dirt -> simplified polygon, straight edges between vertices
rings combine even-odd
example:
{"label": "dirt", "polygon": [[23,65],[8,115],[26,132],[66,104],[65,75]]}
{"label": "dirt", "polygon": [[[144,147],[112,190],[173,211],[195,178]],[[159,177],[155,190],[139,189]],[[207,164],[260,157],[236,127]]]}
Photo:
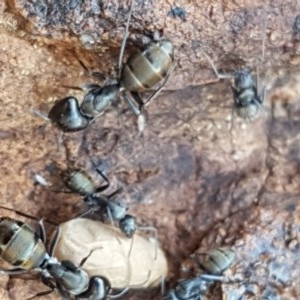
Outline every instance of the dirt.
{"label": "dirt", "polygon": [[[90,69],[99,71],[107,79],[114,75],[120,45],[123,35],[128,6],[115,1],[103,2],[98,6],[92,2],[73,1],[74,7],[59,7],[57,3],[22,1],[7,1],[0,4],[0,102],[1,107],[0,152],[2,181],[0,187],[1,205],[21,210],[38,218],[44,217],[57,223],[65,222],[85,209],[80,196],[50,191],[64,189],[59,174],[60,170],[74,164],[87,170],[96,176],[90,161],[90,157],[105,171],[112,184],[107,193],[121,186],[131,214],[136,216],[139,224],[157,227],[160,245],[167,255],[170,270],[166,288],[172,288],[180,278],[196,275],[193,267],[190,272],[183,266],[191,254],[220,246],[231,246],[237,254],[236,260],[225,276],[239,276],[242,282],[215,286],[209,292],[218,291],[210,299],[260,299],[299,299],[299,161],[300,130],[299,113],[299,31],[295,20],[300,5],[295,1],[273,1],[269,4],[257,1],[201,1],[176,1],[176,6],[184,9],[185,15],[170,13],[174,7],[169,2],[137,1],[130,27],[130,36],[126,56],[147,37],[158,31],[173,41],[175,48],[175,67],[162,93],[147,107],[145,131],[140,135],[137,130],[136,119],[123,100],[114,103],[84,132],[65,134],[59,152],[57,148],[58,130],[32,113],[32,107],[46,114],[56,100],[72,94],[82,100],[84,93],[70,88],[97,81],[87,76],[78,60],[78,56]],[[233,97],[229,80],[218,81],[200,50],[200,44],[212,58],[219,71],[230,72],[242,67],[259,68],[260,87],[266,86],[265,108],[268,116],[261,113],[257,121],[247,122],[236,119],[230,132]],[[48,289],[34,276],[25,275],[17,278],[2,275],[0,279],[0,299],[26,299],[35,294]],[[161,299],[161,291],[157,289],[128,293],[121,299]],[[51,186],[45,187],[35,183],[35,174],[42,175]],[[61,299],[56,292],[43,297],[45,299]],[[22,218],[1,209],[1,215]],[[265,43],[264,58],[262,54],[263,39]],[[47,226],[50,235],[53,227]]]}

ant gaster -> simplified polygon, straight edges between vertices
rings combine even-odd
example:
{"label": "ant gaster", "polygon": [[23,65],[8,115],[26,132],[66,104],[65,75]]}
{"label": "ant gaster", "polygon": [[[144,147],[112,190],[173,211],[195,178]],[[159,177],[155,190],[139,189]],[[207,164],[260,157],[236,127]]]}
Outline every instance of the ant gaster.
{"label": "ant gaster", "polygon": [[[143,52],[137,51],[130,56],[122,68],[122,60],[128,34],[128,30],[133,7],[133,0],[132,0],[130,10],[128,16],[125,33],[120,52],[118,67],[119,72],[117,83],[102,87],[96,84],[86,85],[84,89],[88,91],[79,107],[77,98],[72,97],[67,97],[57,101],[51,109],[47,118],[63,132],[71,132],[80,131],[88,127],[95,117],[100,115],[109,104],[116,99],[122,93],[131,110],[139,119],[139,124],[143,124],[143,120],[142,109],[146,106],[156,97],[164,86],[173,68],[174,56],[174,47],[170,40],[160,40],[149,44]],[[163,82],[144,103],[139,94],[152,88],[161,82]],[[40,113],[34,112],[40,116]]]}
{"label": "ant gaster", "polygon": [[[62,179],[67,188],[72,192],[82,195],[85,203],[89,208],[86,212],[82,213],[77,217],[81,217],[99,211],[103,208],[105,208],[109,219],[112,223],[118,220],[120,229],[125,236],[132,239],[137,229],[148,231],[152,231],[155,237],[155,241],[157,242],[157,230],[153,227],[138,226],[135,217],[127,213],[128,207],[125,203],[115,199],[118,194],[123,190],[120,188],[108,195],[99,194],[109,188],[110,184],[108,179],[99,168],[95,165],[93,161],[91,160],[94,167],[99,175],[104,179],[105,183],[99,186],[97,184],[89,174],[83,170],[70,168],[62,172]],[[155,251],[155,260],[157,256],[157,248]]]}
{"label": "ant gaster", "polygon": [[222,276],[217,274],[222,274],[225,270],[229,268],[233,262],[235,257],[235,253],[229,248],[219,248],[211,250],[206,253],[201,253],[207,255],[207,259],[202,262],[201,265],[203,269],[206,273],[202,273],[197,276],[193,278],[179,281],[179,282],[175,288],[168,291],[163,299],[170,300],[203,300],[209,286],[216,281],[220,281],[224,282],[227,280]]}
{"label": "ant gaster", "polygon": [[[68,299],[73,298],[77,300],[81,299],[98,300],[106,299],[109,295],[111,288],[109,281],[105,278],[101,276],[96,276],[89,278],[88,274],[81,268],[92,252],[85,258],[82,261],[78,267],[69,261],[63,261],[59,262],[53,255],[54,250],[60,233],[59,226],[56,230],[54,237],[51,242],[49,254],[46,250],[46,235],[43,220],[38,221],[38,230],[34,230],[30,225],[8,217],[2,217],[0,220],[0,254],[2,259],[14,266],[12,269],[0,269],[0,272],[11,275],[25,273],[31,270],[36,270],[41,272],[41,278],[44,284],[48,286],[50,290],[41,292],[28,299],[28,300],[47,295],[51,293],[55,290],[58,290],[62,297]],[[0,206],[1,208],[12,211],[29,218],[34,218],[24,213],[6,207]],[[119,294],[123,294],[124,290]],[[119,295],[115,295],[114,297],[118,297]]]}

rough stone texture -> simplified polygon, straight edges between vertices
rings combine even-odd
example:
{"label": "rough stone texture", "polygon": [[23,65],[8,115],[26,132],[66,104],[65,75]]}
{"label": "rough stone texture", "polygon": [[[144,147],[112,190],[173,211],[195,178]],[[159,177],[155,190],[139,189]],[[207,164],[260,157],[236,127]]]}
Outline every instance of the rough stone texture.
{"label": "rough stone texture", "polygon": [[[300,144],[299,99],[299,31],[294,23],[299,7],[298,1],[273,1],[267,5],[265,1],[176,1],[176,5],[185,9],[185,21],[169,13],[172,7],[168,2],[137,1],[130,29],[129,54],[134,44],[140,42],[155,31],[160,31],[174,42],[176,50],[176,65],[164,92],[148,108],[146,129],[142,135],[137,134],[135,118],[123,102],[116,103],[94,122],[85,135],[81,133],[66,135],[61,150],[57,152],[57,131],[29,112],[31,107],[47,112],[55,100],[71,94],[82,98],[83,94],[62,86],[78,86],[95,80],[86,76],[76,57],[80,57],[91,69],[98,70],[105,76],[112,75],[117,61],[128,5],[122,1],[97,2],[69,1],[69,8],[59,6],[59,1],[38,1],[15,1],[0,2],[0,100],[1,110],[0,151],[2,179],[0,189],[2,205],[17,208],[38,217],[46,217],[56,222],[66,221],[83,209],[80,197],[52,192],[34,184],[34,174],[42,175],[57,188],[62,189],[57,170],[73,162],[93,172],[87,152],[105,169],[112,183],[111,190],[122,185],[131,211],[141,223],[157,227],[162,248],[166,251],[170,265],[170,288],[183,276],[182,265],[191,253],[219,246],[232,245],[237,253],[236,261],[227,276],[238,274],[243,280],[238,284],[221,284],[221,292],[230,299],[299,299],[299,148]],[[231,71],[243,66],[253,67],[260,66],[260,83],[267,87],[266,108],[269,114],[252,123],[234,122],[232,134],[229,129],[230,125],[232,97],[229,81],[217,81],[199,48],[200,43],[211,56],[220,70]],[[1,299],[24,299],[46,288],[36,279],[30,280],[0,276]],[[159,290],[129,293],[123,299],[160,299]],[[263,19],[265,21],[265,58],[262,66]],[[58,295],[54,293],[43,299],[59,299]],[[210,299],[220,299],[220,288],[218,293]],[[1,215],[11,215],[2,209]]]}

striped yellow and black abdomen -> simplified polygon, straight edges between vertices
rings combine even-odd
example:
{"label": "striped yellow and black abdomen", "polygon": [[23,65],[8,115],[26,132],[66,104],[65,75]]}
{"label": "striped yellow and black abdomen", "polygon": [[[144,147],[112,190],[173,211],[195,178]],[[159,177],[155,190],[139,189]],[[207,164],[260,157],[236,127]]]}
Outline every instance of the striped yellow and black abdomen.
{"label": "striped yellow and black abdomen", "polygon": [[152,43],[142,52],[137,51],[129,57],[127,62],[124,66],[121,73],[120,83],[122,88],[129,91],[134,92],[141,92],[149,89],[153,87],[166,77],[171,67],[174,60],[174,51],[173,44],[167,40],[163,40],[158,42]]}
{"label": "striped yellow and black abdomen", "polygon": [[0,254],[2,259],[14,266],[22,268],[28,270],[32,269],[37,268],[41,265],[44,260],[46,255],[46,251],[45,246],[32,227],[22,222],[10,218],[4,217],[6,218],[0,218]]}

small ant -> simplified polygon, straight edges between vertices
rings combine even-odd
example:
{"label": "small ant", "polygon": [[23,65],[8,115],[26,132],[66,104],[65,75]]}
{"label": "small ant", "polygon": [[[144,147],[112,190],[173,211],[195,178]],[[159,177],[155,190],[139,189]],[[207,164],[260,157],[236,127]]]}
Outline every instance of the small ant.
{"label": "small ant", "polygon": [[[136,218],[130,214],[127,214],[128,206],[123,202],[116,199],[116,197],[123,191],[122,187],[107,195],[100,194],[110,187],[110,182],[101,170],[96,165],[92,159],[90,160],[97,173],[106,182],[100,185],[84,170],[79,168],[72,168],[70,167],[65,170],[61,171],[61,177],[62,181],[69,191],[55,190],[51,189],[52,192],[59,193],[72,193],[82,195],[84,203],[89,207],[86,211],[76,216],[77,217],[83,217],[89,214],[92,214],[103,209],[106,209],[107,217],[113,225],[116,220],[121,231],[126,237],[134,239],[132,238],[137,230],[151,231],[154,236],[156,244],[157,242],[157,231],[154,227],[148,226],[139,226],[136,221]],[[157,257],[157,246],[155,249],[155,260]],[[44,186],[45,179],[40,183]],[[130,248],[129,255],[131,250]]]}
{"label": "small ant", "polygon": [[[212,60],[206,52],[200,47],[201,52],[203,53],[213,70],[216,76],[219,80],[226,79],[232,79],[235,81],[231,87],[233,94],[233,98],[234,102],[232,110],[231,128],[232,130],[235,115],[240,118],[245,120],[250,121],[254,120],[258,115],[259,111],[260,111],[267,115],[266,111],[263,105],[266,95],[266,90],[264,86],[262,90],[260,95],[258,91],[260,90],[259,83],[259,76],[257,71],[256,81],[251,73],[253,71],[247,68],[240,69],[231,74],[225,74],[219,73]],[[262,44],[262,57],[264,61],[265,43],[265,30],[266,25],[264,20]]]}
{"label": "small ant", "polygon": [[202,268],[208,273],[203,273],[193,278],[179,281],[175,288],[168,291],[164,297],[164,299],[169,300],[203,300],[209,286],[216,281],[221,281],[223,282],[228,281],[222,276],[217,274],[221,274],[230,267],[233,262],[235,257],[235,253],[229,248],[217,248],[201,254],[207,254],[208,258],[201,264]]}
{"label": "small ant", "polygon": [[202,48],[201,50],[203,54],[204,54],[211,66],[218,79],[227,79],[234,78],[234,85],[231,87],[233,94],[234,101],[232,113],[232,123],[234,118],[235,114],[239,117],[245,120],[252,121],[257,117],[259,110],[266,114],[263,104],[265,96],[265,87],[261,95],[258,94],[258,76],[255,81],[251,73],[252,71],[246,68],[238,70],[232,74],[222,74],[218,72],[215,66],[210,58]]}

